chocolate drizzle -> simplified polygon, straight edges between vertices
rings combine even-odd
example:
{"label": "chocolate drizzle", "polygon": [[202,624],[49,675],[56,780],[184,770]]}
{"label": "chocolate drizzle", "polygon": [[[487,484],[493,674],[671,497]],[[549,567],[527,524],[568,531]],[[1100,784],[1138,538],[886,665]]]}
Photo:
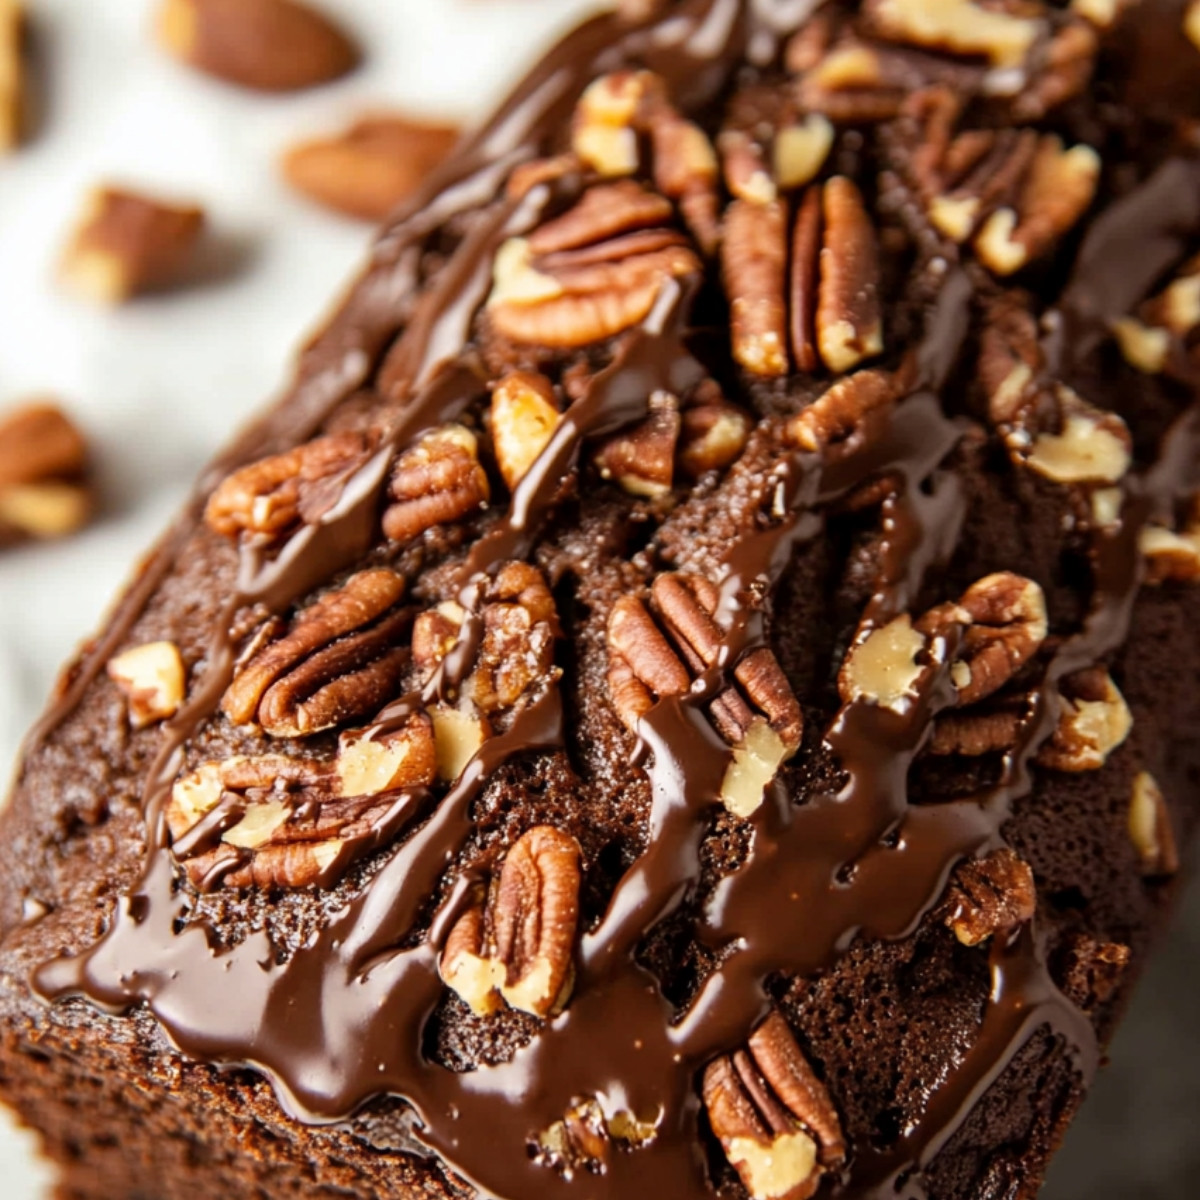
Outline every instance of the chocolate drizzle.
{"label": "chocolate drizzle", "polygon": [[[770,598],[799,547],[824,533],[826,508],[868,481],[890,476],[898,485],[885,504],[881,578],[863,619],[877,626],[912,608],[926,583],[946,567],[958,543],[964,504],[958,477],[946,467],[966,427],[944,415],[942,398],[969,330],[972,287],[964,271],[948,272],[916,355],[916,381],[873,441],[828,467],[800,452],[781,462],[774,520],[731,545],[717,575],[722,652],[687,695],[663,698],[641,722],[637,754],[652,791],[647,847],[619,882],[599,923],[582,937],[573,1002],[505,1063],[456,1075],[424,1057],[421,1035],[443,995],[437,952],[465,897],[452,888],[424,937],[411,944],[424,906],[471,833],[470,805],[499,766],[514,756],[558,751],[564,743],[562,702],[552,681],[481,751],[440,801],[425,792],[399,797],[377,835],[401,843],[359,896],[286,962],[277,962],[266,932],[219,951],[202,923],[187,924],[162,816],[188,740],[215,709],[234,668],[228,626],[246,604],[282,612],[369,551],[392,455],[426,430],[459,416],[486,393],[486,374],[465,350],[499,242],[531,228],[554,197],[545,184],[520,202],[491,200],[510,166],[541,151],[595,73],[638,62],[661,73],[684,106],[712,100],[747,53],[769,58],[778,30],[737,0],[704,0],[636,29],[602,17],[565,40],[443,172],[417,211],[383,239],[357,296],[313,348],[293,402],[307,431],[366,378],[398,330],[387,308],[414,283],[419,245],[451,216],[472,212],[468,232],[386,356],[376,384],[397,406],[376,454],[348,480],[339,504],[272,557],[244,546],[238,588],[210,651],[206,678],[168,726],[144,792],[151,847],[145,878],[117,907],[105,937],[83,956],[46,964],[35,983],[46,997],[82,995],[116,1013],[145,1003],[183,1054],[265,1073],[288,1111],[305,1122],[338,1122],[381,1093],[403,1096],[417,1112],[416,1139],[487,1197],[711,1196],[701,1143],[697,1075],[713,1057],[740,1045],[770,1005],[763,981],[779,971],[806,977],[825,970],[859,938],[906,938],[939,899],[956,864],[1002,845],[1005,821],[1032,786],[1030,762],[1057,724],[1056,683],[1124,642],[1141,573],[1137,537],[1143,523],[1200,484],[1200,409],[1178,419],[1154,468],[1126,480],[1121,524],[1094,534],[1094,601],[1081,631],[1058,647],[998,783],[982,793],[935,805],[910,805],[907,774],[938,712],[954,701],[945,658],[922,693],[900,712],[856,700],[839,711],[825,739],[844,770],[845,787],[798,805],[778,778],[749,822],[751,848],[742,865],[720,883],[702,915],[701,937],[727,951],[681,1019],[635,952],[646,934],[681,906],[700,882],[700,846],[732,755],[703,715],[745,654],[770,643]],[[530,557],[565,481],[578,469],[584,443],[644,417],[654,392],[684,395],[705,373],[687,346],[693,291],[668,282],[653,312],[577,399],[515,492],[509,510],[476,541],[461,572],[462,638],[423,693],[402,698],[377,717],[382,730],[433,698],[452,696],[475,662],[482,587],[505,561]],[[1091,1024],[1052,984],[1035,926],[992,945],[992,989],[975,1044],[929,1100],[925,1113],[886,1152],[859,1147],[833,1189],[848,1196],[922,1195],[920,1174],[1033,1034],[1046,1027],[1063,1039],[1081,1076],[1089,1077],[1098,1056]],[[1083,246],[1059,324],[1074,351],[1154,281],[1200,224],[1196,163],[1172,163],[1098,219]],[[656,1126],[655,1137],[580,1186],[534,1163],[526,1146],[582,1096]],[[63,720],[166,572],[183,534],[170,539],[37,737]],[[282,418],[268,418],[216,470],[263,452],[283,436]],[[1123,273],[1129,247],[1151,245],[1140,274]],[[780,0],[766,16],[783,19],[794,6]]]}

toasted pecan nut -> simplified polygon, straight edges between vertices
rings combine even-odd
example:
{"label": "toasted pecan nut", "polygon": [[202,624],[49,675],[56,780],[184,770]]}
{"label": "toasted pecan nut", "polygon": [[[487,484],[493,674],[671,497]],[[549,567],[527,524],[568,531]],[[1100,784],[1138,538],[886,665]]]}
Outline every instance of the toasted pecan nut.
{"label": "toasted pecan nut", "polygon": [[399,114],[373,114],[359,118],[338,135],[299,142],[288,150],[282,160],[282,175],[293,188],[329,209],[369,221],[382,223],[399,204],[410,196],[449,153],[460,135],[457,126],[419,122]]}
{"label": "toasted pecan nut", "polygon": [[1135,777],[1132,788],[1128,818],[1128,832],[1138,855],[1143,874],[1149,877],[1171,876],[1178,872],[1180,863],[1175,832],[1170,812],[1161,789],[1153,775],[1146,771],[1140,771]]}
{"label": "toasted pecan nut", "polygon": [[751,424],[749,416],[737,406],[721,401],[685,408],[681,415],[679,464],[688,475],[697,479],[709,471],[722,470],[734,462],[744,449],[750,434]]}
{"label": "toasted pecan nut", "polygon": [[497,464],[510,491],[514,490],[552,438],[561,418],[552,384],[543,376],[529,372],[509,372],[493,389],[491,401],[491,429]]}
{"label": "toasted pecan nut", "polygon": [[1045,30],[1044,22],[966,0],[870,0],[863,6],[871,29],[880,36],[906,44],[966,56],[984,56],[994,67],[1012,67],[1022,64]]}
{"label": "toasted pecan nut", "polygon": [[478,446],[476,436],[462,425],[450,424],[428,433],[397,460],[390,480],[389,495],[393,501],[383,514],[383,532],[392,541],[403,543],[412,541],[436,526],[456,522],[485,507],[491,495],[486,473],[478,460]]}
{"label": "toasted pecan nut", "polygon": [[440,960],[441,978],[478,1014],[485,1015],[496,1010],[501,1002],[543,1018],[565,1007],[573,977],[573,959],[581,880],[580,847],[573,837],[548,825],[529,830],[508,850],[499,876],[486,900],[469,908],[452,927]]}
{"label": "toasted pecan nut", "polygon": [[703,1097],[711,1128],[753,1200],[804,1200],[817,1192],[823,1173],[845,1161],[845,1142],[836,1110],[826,1088],[812,1069],[783,1018],[774,1011],[751,1036],[745,1049],[715,1060],[706,1068],[703,1081]]}
{"label": "toasted pecan nut", "polygon": [[178,647],[171,641],[160,641],[136,646],[110,659],[106,665],[106,672],[127,697],[130,723],[136,730],[173,716],[184,701],[186,672]]}
{"label": "toasted pecan nut", "polygon": [[198,206],[172,204],[126,189],[102,186],[93,190],[61,256],[60,273],[63,284],[77,295],[100,304],[118,305],[143,292],[156,289],[178,281],[190,260],[204,228],[204,211]]}
{"label": "toasted pecan nut", "polygon": [[738,198],[727,208],[724,219],[721,251],[723,279],[730,299],[733,355],[746,370],[757,376],[779,376],[788,371],[787,314],[784,283],[787,248],[784,206],[777,200],[764,203]]}
{"label": "toasted pecan nut", "polygon": [[975,946],[998,934],[1006,934],[1032,918],[1036,909],[1036,890],[1032,872],[1028,865],[1007,847],[981,858],[968,861],[957,868],[949,890],[945,922],[963,945]]}
{"label": "toasted pecan nut", "polygon": [[1060,771],[1077,772],[1101,769],[1112,752],[1124,742],[1132,727],[1132,715],[1121,693],[1105,668],[1097,667],[1077,672],[1061,681],[1059,688],[1061,704],[1058,725],[1050,739],[1039,750],[1035,761],[1041,766]]}
{"label": "toasted pecan nut", "polygon": [[257,723],[274,737],[306,736],[371,713],[391,698],[410,657],[408,648],[399,641],[410,625],[409,612],[396,608],[404,593],[404,580],[386,568],[362,571],[300,613],[282,637],[269,641],[243,664],[222,699],[221,710],[237,724]]}
{"label": "toasted pecan nut", "polygon": [[1200,492],[1189,501],[1185,519],[1177,530],[1156,522],[1145,525],[1139,535],[1139,548],[1146,561],[1146,582],[1157,585],[1166,581],[1190,582],[1200,578]]}
{"label": "toasted pecan nut", "polygon": [[659,393],[651,398],[650,413],[643,421],[602,441],[593,456],[603,478],[613,480],[632,495],[654,498],[670,494],[674,480],[676,452],[680,437],[682,423],[676,399],[667,393]]}
{"label": "toasted pecan nut", "polygon": [[161,0],[156,19],[157,41],[170,53],[192,67],[230,83],[258,91],[278,92],[302,89],[335,80],[353,69],[359,62],[359,51],[350,38],[324,15],[300,0]]}
{"label": "toasted pecan nut", "polygon": [[826,392],[789,422],[787,429],[789,440],[802,449],[821,454],[830,461],[856,452],[869,444],[880,418],[886,415],[899,397],[897,379],[886,372],[871,369],[858,372],[834,383]]}
{"label": "toasted pecan nut", "polygon": [[837,175],[825,184],[823,196],[824,232],[820,265],[820,281],[816,313],[816,337],[822,360],[831,371],[842,373],[879,354],[884,349],[879,294],[879,262],[874,229],[857,186],[848,179]]}
{"label": "toasted pecan nut", "polygon": [[315,523],[335,505],[347,480],[367,459],[371,451],[371,439],[362,435],[346,433],[320,438],[251,464],[229,475],[210,496],[205,511],[205,521],[214,531],[230,538],[246,532],[275,540],[287,534],[299,523]]}

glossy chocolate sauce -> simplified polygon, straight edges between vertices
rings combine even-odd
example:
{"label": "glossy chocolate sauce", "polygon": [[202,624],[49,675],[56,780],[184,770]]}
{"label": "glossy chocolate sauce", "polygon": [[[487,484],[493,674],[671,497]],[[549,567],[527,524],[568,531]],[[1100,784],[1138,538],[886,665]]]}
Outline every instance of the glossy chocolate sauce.
{"label": "glossy chocolate sauce", "polygon": [[[150,849],[145,878],[118,906],[105,937],[85,955],[45,965],[35,983],[46,997],[81,995],[116,1013],[144,1003],[186,1056],[264,1072],[288,1111],[305,1122],[338,1122],[378,1095],[400,1095],[416,1110],[415,1138],[487,1197],[607,1200],[642,1195],[697,1200],[712,1194],[699,1127],[698,1075],[713,1057],[740,1045],[769,1007],[763,981],[780,972],[808,977],[825,969],[859,937],[905,938],[940,897],[957,862],[1000,846],[1013,804],[1031,790],[1030,762],[1057,722],[1056,682],[1123,643],[1142,568],[1136,537],[1145,521],[1200,485],[1200,411],[1177,420],[1154,467],[1127,477],[1121,524],[1093,535],[1094,599],[1081,631],[1060,645],[995,787],[945,804],[910,805],[906,776],[939,711],[953,703],[950,644],[932,645],[929,683],[899,712],[856,701],[842,708],[825,736],[847,780],[841,790],[797,803],[777,779],[750,820],[750,849],[742,865],[719,883],[702,916],[701,937],[727,951],[681,1019],[634,953],[646,934],[686,900],[701,879],[700,847],[732,756],[703,713],[743,655],[769,641],[770,599],[799,546],[823,534],[826,508],[865,482],[888,475],[898,483],[885,505],[881,579],[863,617],[865,629],[912,610],[923,585],[946,567],[958,543],[964,506],[958,477],[945,466],[965,427],[945,417],[941,398],[968,333],[972,288],[964,272],[949,270],[917,353],[917,380],[872,441],[824,467],[816,455],[794,454],[779,461],[779,499],[760,529],[731,545],[716,578],[723,651],[686,696],[663,698],[641,722],[637,755],[653,791],[646,849],[617,885],[601,922],[582,936],[571,1003],[506,1063],[456,1075],[423,1055],[423,1032],[445,992],[436,968],[440,944],[466,899],[456,886],[417,945],[408,936],[471,833],[470,805],[505,760],[563,747],[563,709],[553,681],[482,749],[447,795],[400,797],[378,835],[401,843],[359,896],[283,964],[263,931],[218,951],[203,923],[188,923],[162,816],[188,740],[215,711],[234,668],[228,626],[246,604],[282,612],[370,550],[392,455],[426,429],[457,417],[486,394],[486,379],[466,349],[497,245],[534,225],[553,197],[543,186],[518,203],[494,199],[511,164],[541,151],[596,73],[640,61],[661,72],[685,107],[712,99],[746,55],[769,61],[798,5],[696,0],[639,29],[602,17],[565,40],[446,168],[414,213],[381,240],[374,263],[343,312],[310,350],[294,397],[247,436],[206,480],[312,429],[371,373],[390,344],[376,386],[399,404],[376,454],[349,479],[339,504],[272,558],[244,546],[238,588],[209,653],[207,674],[184,710],[168,723],[144,792]],[[692,293],[671,282],[648,319],[574,403],[500,519],[477,540],[462,571],[463,638],[424,693],[402,698],[379,715],[379,729],[439,695],[449,697],[474,664],[482,587],[505,561],[528,557],[587,441],[643,417],[656,390],[682,395],[704,376],[688,347]],[[1098,1056],[1091,1024],[1056,988],[1046,970],[1035,925],[991,946],[992,991],[974,1045],[930,1097],[926,1109],[887,1151],[858,1146],[831,1190],[845,1196],[920,1196],[923,1169],[1033,1034],[1046,1027],[1063,1040],[1085,1080]],[[1115,312],[1127,310],[1200,229],[1200,172],[1194,163],[1172,163],[1096,220],[1065,295],[1052,357],[1065,364]],[[656,1127],[654,1139],[634,1150],[614,1147],[603,1173],[566,1179],[531,1160],[527,1145],[584,1096]],[[40,731],[65,718],[171,566],[182,532],[168,540]],[[473,213],[466,235],[401,331],[393,310],[416,282],[419,246],[451,216]]]}

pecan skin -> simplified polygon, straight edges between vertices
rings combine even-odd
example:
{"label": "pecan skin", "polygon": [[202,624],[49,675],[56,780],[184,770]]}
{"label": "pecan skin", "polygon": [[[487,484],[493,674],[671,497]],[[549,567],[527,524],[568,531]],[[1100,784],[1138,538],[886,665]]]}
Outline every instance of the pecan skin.
{"label": "pecan skin", "polygon": [[408,648],[397,644],[408,623],[408,613],[392,611],[404,595],[404,580],[387,569],[364,570],[302,612],[284,636],[265,645],[244,664],[222,698],[221,710],[237,724],[257,723],[274,736],[305,736],[366,714],[390,699],[409,658]]}
{"label": "pecan skin", "polygon": [[782,1016],[774,1011],[751,1036],[745,1049],[716,1059],[705,1070],[702,1092],[711,1127],[754,1200],[783,1197],[789,1200],[805,1200],[818,1190],[824,1170],[844,1162],[846,1149],[838,1115],[826,1088],[812,1070]]}
{"label": "pecan skin", "polygon": [[205,509],[205,522],[216,532],[230,538],[246,532],[274,539],[282,537],[301,522],[314,523],[335,504],[347,477],[366,461],[371,449],[371,439],[359,434],[341,434],[321,438],[246,466],[226,478],[211,495]]}
{"label": "pecan skin", "polygon": [[447,938],[440,964],[442,979],[482,1016],[499,1008],[501,998],[513,1007],[543,1018],[564,1007],[571,982],[581,880],[579,844],[571,836],[550,826],[537,826],[526,833],[508,850],[500,875],[486,901],[472,906],[458,919]]}
{"label": "pecan skin", "polygon": [[411,542],[434,527],[457,521],[486,506],[491,495],[487,475],[478,461],[476,440],[473,434],[462,426],[451,425],[429,433],[397,460],[388,489],[393,502],[383,513],[383,531],[390,540],[401,543]]}

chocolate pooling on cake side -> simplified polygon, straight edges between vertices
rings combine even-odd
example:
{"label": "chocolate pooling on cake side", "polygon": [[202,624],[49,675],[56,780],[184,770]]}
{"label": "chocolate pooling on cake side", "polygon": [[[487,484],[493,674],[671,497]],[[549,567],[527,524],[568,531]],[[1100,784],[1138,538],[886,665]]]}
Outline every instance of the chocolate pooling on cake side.
{"label": "chocolate pooling on cake side", "polygon": [[[1077,228],[1097,193],[1096,151],[1066,144],[1045,118],[1085,89],[1100,36],[1085,18],[1058,10],[1021,16],[964,2],[935,29],[898,0],[798,14],[796,4],[692,0],[636,25],[601,17],[564,41],[379,243],[369,274],[307,356],[285,420],[269,416],[207,475],[192,515],[239,542],[239,577],[197,683],[168,720],[145,787],[148,869],[95,948],[37,972],[43,996],[81,995],[114,1012],[144,1003],[185,1055],[263,1071],[297,1119],[332,1123],[385,1093],[412,1104],[415,1139],[486,1196],[713,1195],[706,1145],[717,1143],[754,1197],[922,1195],[921,1173],[1036,1030],[1063,1038],[1085,1082],[1099,1058],[1092,1023],[1048,972],[1030,873],[1002,834],[1032,770],[1096,768],[1128,730],[1128,712],[1103,664],[1125,640],[1151,543],[1200,486],[1200,408],[1176,416],[1149,468],[1133,468],[1128,430],[1062,382],[1121,319],[1139,319],[1124,336],[1165,348],[1159,367],[1194,396],[1187,332],[1136,308],[1200,239],[1200,161],[1179,154],[1105,206],[1080,239]],[[607,622],[607,687],[651,796],[645,843],[590,926],[580,920],[581,850],[564,830],[533,826],[491,868],[442,882],[472,835],[472,806],[503,765],[567,750],[571,731],[555,649],[562,630],[544,547],[591,472],[640,498],[651,543],[689,460],[709,488],[731,479],[754,495],[755,515],[711,562],[682,563],[640,552]],[[903,939],[947,895],[959,941],[986,947],[992,990],[974,1043],[890,1146],[845,1145],[836,1103],[775,1008],[768,980],[819,975],[860,938]],[[1076,491],[1093,586],[1079,629],[1051,634],[1041,587],[1007,570],[929,602],[959,543],[966,500],[954,457],[984,436],[950,399],[977,355],[997,447],[1018,468]],[[832,514],[878,510],[882,533],[875,584],[837,671],[838,710],[820,731],[772,649],[772,603],[796,554],[826,534]],[[266,930],[221,948],[192,901],[218,888],[322,886],[384,847],[391,856],[309,942],[281,961]],[[638,952],[699,886],[705,832],[722,808],[743,824],[748,850],[704,900],[694,935],[717,959],[680,1012]],[[479,1015],[510,1006],[541,1022],[509,1059],[456,1074],[429,1056],[424,1035],[449,986]],[[189,752],[210,721],[252,726],[279,740],[337,731],[337,754],[197,761]],[[996,779],[956,799],[913,802],[908,773],[918,755],[1000,753]],[[61,723],[126,634],[189,530],[182,524],[39,731]],[[494,497],[476,436],[489,400],[496,457],[499,377],[536,453],[497,463],[511,496]],[[413,599],[411,547],[432,530],[476,522],[473,542],[450,545],[441,603]],[[837,781],[797,804],[782,775],[817,738],[837,765]],[[330,413],[363,387],[383,398],[368,426],[313,439]],[[1006,278],[1030,267],[1059,299],[1040,315]],[[869,162],[880,169],[875,211],[890,214],[884,246],[861,193]],[[970,96],[984,119],[962,131]]]}

